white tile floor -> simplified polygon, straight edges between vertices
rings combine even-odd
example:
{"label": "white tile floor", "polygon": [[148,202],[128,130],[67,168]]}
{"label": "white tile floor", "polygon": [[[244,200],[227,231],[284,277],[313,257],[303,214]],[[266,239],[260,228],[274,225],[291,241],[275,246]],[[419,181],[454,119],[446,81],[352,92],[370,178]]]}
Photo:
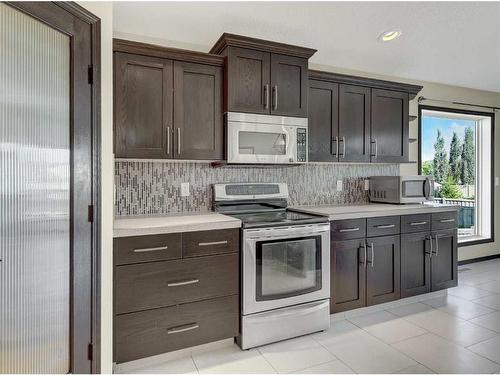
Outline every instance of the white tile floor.
{"label": "white tile floor", "polygon": [[154,360],[146,359],[115,366],[116,372],[151,373],[370,373],[500,373],[500,259],[460,266],[459,286],[449,290],[448,294],[400,306],[385,306],[385,310],[374,311],[369,309],[358,313],[333,316],[330,330],[244,351],[228,340],[215,344],[158,357]]}

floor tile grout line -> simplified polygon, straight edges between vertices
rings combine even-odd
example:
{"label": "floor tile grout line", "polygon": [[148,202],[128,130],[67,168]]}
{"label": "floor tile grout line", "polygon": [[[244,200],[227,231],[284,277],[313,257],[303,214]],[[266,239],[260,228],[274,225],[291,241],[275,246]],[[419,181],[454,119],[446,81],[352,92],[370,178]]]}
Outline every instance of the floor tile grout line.
{"label": "floor tile grout line", "polygon": [[193,353],[190,353],[190,357],[193,363],[198,374],[200,374],[200,372],[196,363],[192,354]]}
{"label": "floor tile grout line", "polygon": [[259,346],[258,348],[257,346],[256,350],[259,354],[271,367],[275,372],[277,374],[281,373],[272,365],[272,364],[263,354],[260,350]]}
{"label": "floor tile grout line", "polygon": [[464,349],[469,351],[469,352],[474,354],[489,361],[494,363],[495,364],[500,365],[500,362],[495,361],[487,357],[483,356],[483,355],[473,351],[467,348],[464,348]]}
{"label": "floor tile grout line", "polygon": [[[328,349],[328,347],[324,345],[318,340],[314,337],[312,336],[310,337],[314,340],[321,346],[325,349],[337,359],[335,360],[338,360],[346,366],[356,374],[357,372],[346,363],[343,361]],[[312,365],[311,367],[313,367]]]}

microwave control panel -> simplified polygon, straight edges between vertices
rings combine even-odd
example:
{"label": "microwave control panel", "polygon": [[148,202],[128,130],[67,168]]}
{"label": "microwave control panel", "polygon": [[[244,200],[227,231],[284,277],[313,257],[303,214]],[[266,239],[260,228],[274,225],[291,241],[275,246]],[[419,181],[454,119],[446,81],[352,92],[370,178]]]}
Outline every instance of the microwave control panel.
{"label": "microwave control panel", "polygon": [[306,162],[307,160],[307,136],[306,129],[304,128],[298,128],[297,131],[297,162]]}

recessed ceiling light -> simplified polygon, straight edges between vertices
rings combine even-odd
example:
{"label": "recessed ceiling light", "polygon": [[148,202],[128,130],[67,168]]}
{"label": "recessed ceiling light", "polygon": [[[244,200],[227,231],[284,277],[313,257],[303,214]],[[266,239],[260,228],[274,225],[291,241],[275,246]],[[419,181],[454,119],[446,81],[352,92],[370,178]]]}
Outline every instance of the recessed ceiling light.
{"label": "recessed ceiling light", "polygon": [[388,42],[394,40],[402,35],[402,31],[400,30],[388,30],[390,31],[383,32],[383,33],[379,35],[378,40],[385,42]]}

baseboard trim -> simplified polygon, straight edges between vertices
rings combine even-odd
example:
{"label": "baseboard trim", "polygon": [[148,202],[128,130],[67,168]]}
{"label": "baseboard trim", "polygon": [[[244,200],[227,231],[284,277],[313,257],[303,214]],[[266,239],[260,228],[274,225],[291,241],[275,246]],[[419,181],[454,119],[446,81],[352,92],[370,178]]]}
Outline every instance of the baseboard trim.
{"label": "baseboard trim", "polygon": [[458,266],[468,264],[479,262],[500,258],[500,254],[496,254],[494,255],[486,256],[482,257],[469,259],[465,260],[458,261]]}

